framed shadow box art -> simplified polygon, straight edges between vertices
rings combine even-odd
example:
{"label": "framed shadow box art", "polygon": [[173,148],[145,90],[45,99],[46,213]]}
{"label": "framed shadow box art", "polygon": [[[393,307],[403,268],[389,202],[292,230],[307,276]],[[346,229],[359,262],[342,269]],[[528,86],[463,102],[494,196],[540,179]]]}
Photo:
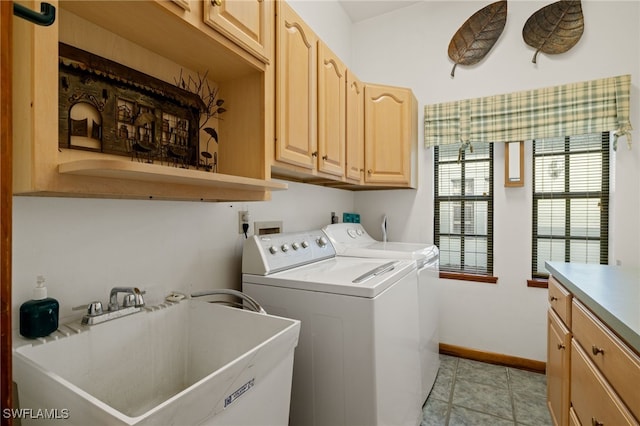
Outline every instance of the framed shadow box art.
{"label": "framed shadow box art", "polygon": [[153,163],[186,168],[198,168],[202,166],[199,138],[200,117],[206,106],[198,95],[112,61],[60,42],[59,49],[59,148],[86,150],[129,157],[134,161]]}

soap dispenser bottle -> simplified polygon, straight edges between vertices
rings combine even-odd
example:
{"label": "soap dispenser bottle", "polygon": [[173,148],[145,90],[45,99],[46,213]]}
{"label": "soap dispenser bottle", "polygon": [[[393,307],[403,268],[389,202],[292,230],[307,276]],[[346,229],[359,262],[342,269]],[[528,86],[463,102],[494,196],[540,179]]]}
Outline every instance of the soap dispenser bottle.
{"label": "soap dispenser bottle", "polygon": [[58,328],[59,304],[57,300],[47,297],[47,290],[44,285],[45,277],[37,276],[37,285],[33,292],[33,299],[22,304],[20,308],[20,334],[25,337],[32,338],[44,337],[50,334]]}

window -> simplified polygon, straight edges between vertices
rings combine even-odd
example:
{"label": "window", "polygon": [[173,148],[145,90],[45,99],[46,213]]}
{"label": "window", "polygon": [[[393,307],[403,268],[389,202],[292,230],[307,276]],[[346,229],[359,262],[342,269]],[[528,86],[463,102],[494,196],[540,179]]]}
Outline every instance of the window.
{"label": "window", "polygon": [[492,276],[493,272],[493,144],[477,144],[472,150],[461,152],[458,145],[443,145],[434,147],[435,161],[435,208],[434,225],[435,233],[434,240],[440,251],[440,271]]}
{"label": "window", "polygon": [[548,273],[545,269],[545,261],[554,261],[607,264],[608,258],[608,216],[609,194],[609,132],[595,134],[533,141],[533,175],[532,274],[533,278],[548,278]]}

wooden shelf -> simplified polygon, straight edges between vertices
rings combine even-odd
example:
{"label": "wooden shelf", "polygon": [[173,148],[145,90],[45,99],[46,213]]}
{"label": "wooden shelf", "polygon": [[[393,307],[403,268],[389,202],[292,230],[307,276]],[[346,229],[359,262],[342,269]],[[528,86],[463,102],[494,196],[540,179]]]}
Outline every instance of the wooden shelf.
{"label": "wooden shelf", "polygon": [[[55,24],[48,27],[39,27],[22,20],[14,21],[13,36],[15,43],[14,68],[31,71],[14,74],[14,140],[21,141],[14,150],[14,195],[35,196],[146,199],[185,201],[261,201],[270,199],[272,191],[287,189],[287,184],[271,181],[265,141],[272,139],[272,113],[267,110],[272,105],[271,67],[204,23],[202,1],[189,0],[189,11],[165,0],[125,1],[52,1],[59,11]],[[178,75],[206,75],[230,108],[216,125],[219,137],[218,155],[223,161],[218,164],[219,173],[136,162],[127,157],[79,149],[67,149],[59,145],[59,42],[69,44],[171,84]]]}
{"label": "wooden shelf", "polygon": [[284,183],[194,170],[159,165],[109,159],[84,159],[59,164],[58,171],[62,174],[77,175],[106,178],[111,178],[150,182],[154,183],[187,185],[206,188],[232,189],[242,191],[263,191],[286,190],[288,186]]}

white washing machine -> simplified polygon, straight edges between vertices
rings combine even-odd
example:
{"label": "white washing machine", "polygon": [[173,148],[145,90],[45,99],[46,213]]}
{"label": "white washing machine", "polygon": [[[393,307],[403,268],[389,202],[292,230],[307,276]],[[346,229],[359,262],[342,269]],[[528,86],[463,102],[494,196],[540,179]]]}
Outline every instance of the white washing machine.
{"label": "white washing machine", "polygon": [[337,257],[333,246],[321,230],[307,232],[253,236],[245,242],[242,263],[243,291],[258,301],[268,313],[301,320],[299,343],[295,351],[290,418],[289,424],[296,426],[332,426],[419,425],[422,417],[419,370],[420,366],[418,334],[417,277],[415,262],[407,260],[373,259]]}
{"label": "white washing machine", "polygon": [[328,225],[322,229],[335,247],[338,256],[370,258],[408,259],[416,262],[419,277],[418,292],[420,341],[420,349],[422,384],[421,401],[426,400],[434,384],[440,364],[439,355],[438,314],[438,300],[437,283],[439,268],[439,251],[437,246],[414,243],[390,242],[381,242],[373,239],[360,223],[340,223]]}

